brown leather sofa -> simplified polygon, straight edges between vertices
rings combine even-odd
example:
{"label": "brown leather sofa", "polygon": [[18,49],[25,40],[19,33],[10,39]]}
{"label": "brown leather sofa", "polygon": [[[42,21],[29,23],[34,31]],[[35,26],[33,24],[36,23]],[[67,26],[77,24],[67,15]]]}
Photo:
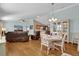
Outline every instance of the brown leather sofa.
{"label": "brown leather sofa", "polygon": [[6,33],[6,38],[7,42],[24,42],[29,41],[29,37],[27,32],[10,32]]}

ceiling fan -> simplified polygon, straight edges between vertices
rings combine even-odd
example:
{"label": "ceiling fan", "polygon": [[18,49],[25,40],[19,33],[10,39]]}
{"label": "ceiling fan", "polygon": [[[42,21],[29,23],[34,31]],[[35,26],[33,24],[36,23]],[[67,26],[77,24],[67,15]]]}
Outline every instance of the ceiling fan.
{"label": "ceiling fan", "polygon": [[21,22],[26,22],[25,19],[21,18],[18,20]]}

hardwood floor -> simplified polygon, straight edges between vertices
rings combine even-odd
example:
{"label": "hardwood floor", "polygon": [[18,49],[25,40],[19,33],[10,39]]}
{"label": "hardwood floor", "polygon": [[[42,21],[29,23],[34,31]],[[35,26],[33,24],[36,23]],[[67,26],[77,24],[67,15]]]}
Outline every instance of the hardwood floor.
{"label": "hardwood floor", "polygon": [[[20,42],[8,43],[7,41],[6,46],[6,55],[9,56],[46,56],[46,47],[44,47],[42,53],[40,50],[40,41],[38,40],[31,40],[33,41],[25,42]],[[65,52],[74,56],[79,56],[79,52],[77,52],[77,45],[73,45],[69,43],[65,43]],[[61,51],[55,50],[50,50],[50,52],[49,56],[57,56],[61,55]]]}

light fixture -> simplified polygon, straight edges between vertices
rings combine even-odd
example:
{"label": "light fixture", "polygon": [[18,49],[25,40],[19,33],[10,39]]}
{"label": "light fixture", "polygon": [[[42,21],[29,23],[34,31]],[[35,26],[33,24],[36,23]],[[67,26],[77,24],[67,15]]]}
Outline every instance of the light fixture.
{"label": "light fixture", "polygon": [[2,27],[2,31],[5,31],[7,29],[3,28]]}
{"label": "light fixture", "polygon": [[50,22],[53,20],[49,19],[49,23]]}
{"label": "light fixture", "polygon": [[53,22],[57,21],[57,18],[56,18],[52,20],[55,21]]}
{"label": "light fixture", "polygon": [[52,21],[54,21],[54,17],[53,16]]}
{"label": "light fixture", "polygon": [[49,19],[49,22],[55,22],[59,19],[55,18],[51,18],[53,19]]}
{"label": "light fixture", "polygon": [[19,18],[17,19],[21,22],[26,22],[24,18]]}
{"label": "light fixture", "polygon": [[1,20],[11,20],[13,18],[6,16],[4,17],[2,17]]}

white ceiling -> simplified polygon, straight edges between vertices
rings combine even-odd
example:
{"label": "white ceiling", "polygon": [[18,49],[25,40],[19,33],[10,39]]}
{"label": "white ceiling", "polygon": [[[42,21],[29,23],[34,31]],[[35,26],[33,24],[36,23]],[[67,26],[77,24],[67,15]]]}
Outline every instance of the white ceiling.
{"label": "white ceiling", "polygon": [[52,8],[51,4],[47,3],[4,3],[6,4],[1,4],[1,8],[5,11],[11,13],[15,13],[19,14],[17,13],[21,14],[19,13],[26,14],[26,16],[31,15],[36,15],[40,14],[38,15],[43,14],[49,12],[53,9]]}
{"label": "white ceiling", "polygon": [[67,6],[74,4],[72,3],[56,3],[53,5],[53,9],[56,10],[66,7],[69,7]]}
{"label": "white ceiling", "polygon": [[[23,16],[28,17],[35,16],[44,15],[50,13],[52,10],[52,12],[55,11],[62,9],[71,5],[73,5],[73,3],[54,3],[53,5],[50,3],[1,3],[0,6],[0,17],[4,17],[5,15],[9,17],[19,17]],[[3,15],[2,16],[2,14],[3,14]]]}

